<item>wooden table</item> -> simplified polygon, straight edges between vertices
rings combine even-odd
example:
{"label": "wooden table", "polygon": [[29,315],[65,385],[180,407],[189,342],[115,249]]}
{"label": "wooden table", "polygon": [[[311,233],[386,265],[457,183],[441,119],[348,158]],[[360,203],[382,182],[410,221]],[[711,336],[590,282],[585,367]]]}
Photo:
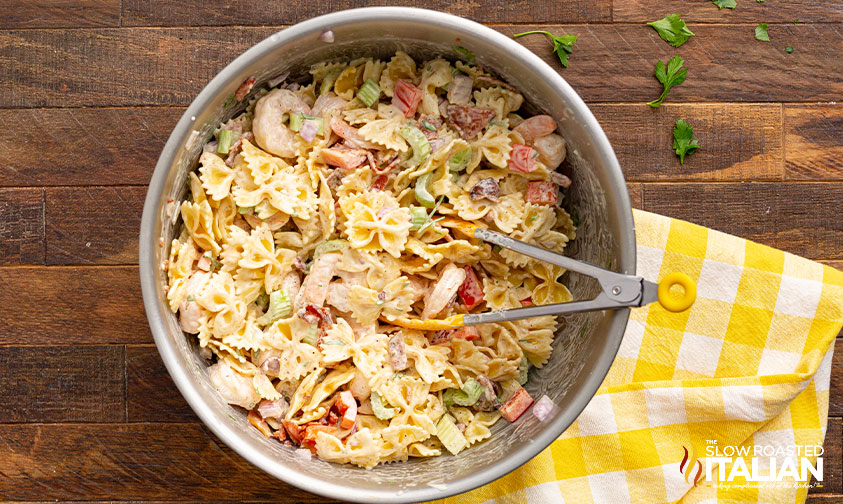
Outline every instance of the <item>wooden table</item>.
{"label": "wooden table", "polygon": [[[170,381],[154,348],[142,306],[137,267],[137,238],[144,192],[158,154],[177,119],[202,86],[239,53],[283,26],[329,11],[368,4],[361,0],[310,1],[104,0],[6,0],[0,4],[0,120],[4,127],[0,139],[0,421],[0,501],[238,501],[325,502],[321,498],[283,484],[257,470],[219,442],[195,417]],[[843,3],[839,0],[740,0],[736,10],[719,10],[707,0],[472,1],[433,0],[426,5],[484,22],[507,34],[540,27],[558,34],[580,34],[569,68],[559,70],[590,105],[614,144],[636,207],[689,220],[839,266],[843,265],[843,106],[834,102],[843,99]],[[811,503],[843,503],[841,439],[843,340],[836,341],[823,487],[812,490]],[[688,78],[657,111],[643,104],[661,92],[652,75],[654,63],[678,53],[686,59]],[[680,11],[697,36],[678,50],[666,45],[644,22]],[[690,121],[703,148],[680,165],[671,149],[673,123],[680,117]],[[546,39],[531,36],[521,41],[559,69]],[[754,41],[754,26],[769,22],[770,43]]]}

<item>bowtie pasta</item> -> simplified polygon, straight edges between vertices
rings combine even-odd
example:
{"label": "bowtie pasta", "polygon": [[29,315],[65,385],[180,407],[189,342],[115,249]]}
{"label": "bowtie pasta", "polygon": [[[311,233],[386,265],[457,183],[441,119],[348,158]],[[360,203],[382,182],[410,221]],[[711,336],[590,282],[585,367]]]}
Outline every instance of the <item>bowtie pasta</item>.
{"label": "bowtie pasta", "polygon": [[575,236],[574,222],[561,206],[560,187],[567,188],[571,180],[555,171],[565,158],[566,144],[549,115],[521,117],[522,94],[473,65],[438,58],[421,64],[399,51],[388,62],[369,58],[313,66],[307,84],[282,82],[274,88],[256,91],[242,114],[220,125],[201,153],[198,172],[189,175],[190,197],[179,206],[183,226],[166,262],[169,304],[185,332],[196,335],[205,355],[213,361],[208,375],[225,401],[248,410],[248,420],[266,436],[309,450],[325,460],[371,468],[380,463],[458,452],[490,436],[491,428],[501,416],[514,422],[533,402],[524,389],[531,367],[542,367],[549,358],[557,322],[552,316],[445,331],[412,331],[395,324],[401,318],[444,318],[455,314],[570,301],[572,296],[559,279],[565,270],[479,241],[461,231],[466,220],[560,253]]}

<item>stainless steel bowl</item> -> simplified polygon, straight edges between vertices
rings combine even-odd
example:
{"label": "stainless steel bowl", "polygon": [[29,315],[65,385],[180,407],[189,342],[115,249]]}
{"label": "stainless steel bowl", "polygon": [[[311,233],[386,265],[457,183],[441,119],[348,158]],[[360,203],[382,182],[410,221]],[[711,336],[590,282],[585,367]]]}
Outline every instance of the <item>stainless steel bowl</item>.
{"label": "stainless steel bowl", "polygon": [[[249,75],[257,78],[256,89],[280,73],[289,71],[292,77],[304,77],[313,62],[368,56],[387,58],[400,48],[417,59],[440,55],[453,60],[456,41],[476,54],[476,62],[519,89],[533,108],[553,115],[570,146],[566,168],[574,181],[566,205],[577,209],[580,223],[577,238],[568,248],[571,256],[632,275],[635,271],[635,240],[629,199],[616,157],[602,129],[581,99],[554,69],[512,39],[480,24],[444,13],[412,8],[375,7],[338,12],[312,19],[282,30],[251,48],[226,67],[201,91],[177,124],[163,150],[151,180],[145,204],[140,235],[140,271],[144,302],[152,332],[165,365],[182,394],[202,421],[231,448],[264,471],[292,485],[330,498],[367,503],[410,502],[442,498],[481,486],[517,468],[544,449],[576,419],[601,384],[617,352],[628,317],[627,309],[569,316],[556,339],[549,364],[534,374],[526,388],[535,399],[547,394],[560,408],[542,423],[529,413],[512,425],[502,420],[494,427],[492,437],[460,454],[379,466],[371,470],[301,459],[289,448],[263,436],[247,422],[244,412],[226,404],[212,387],[193,337],[185,337],[167,306],[164,291],[166,276],[160,267],[177,227],[167,208],[169,199],[177,203],[185,197],[187,172],[195,169],[202,145],[216,125],[238,113],[238,105],[224,106],[227,99]],[[595,296],[597,283],[573,274],[566,280],[576,299]],[[324,29],[333,29],[335,43],[320,42],[317,38]]]}

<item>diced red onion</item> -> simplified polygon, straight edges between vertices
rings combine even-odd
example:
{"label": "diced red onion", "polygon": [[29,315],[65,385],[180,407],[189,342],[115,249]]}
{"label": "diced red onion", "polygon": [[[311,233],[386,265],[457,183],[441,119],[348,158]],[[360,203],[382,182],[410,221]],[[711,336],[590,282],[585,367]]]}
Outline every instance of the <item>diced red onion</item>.
{"label": "diced red onion", "polygon": [[304,121],[299,132],[300,136],[306,141],[309,142],[313,141],[319,129],[319,123],[313,120],[308,119]]}
{"label": "diced red onion", "polygon": [[469,102],[473,85],[473,78],[466,75],[455,75],[448,89],[447,98],[450,103],[465,105]]}
{"label": "diced red onion", "polygon": [[289,77],[289,72],[284,72],[275,77],[267,82],[269,88],[273,88],[277,86],[287,79],[288,75]]}
{"label": "diced red onion", "polygon": [[219,143],[215,140],[209,142],[204,145],[203,150],[205,152],[212,153],[216,153],[218,144]]}
{"label": "diced red onion", "polygon": [[534,404],[532,410],[533,414],[541,421],[544,422],[553,412],[557,407],[553,402],[547,395],[543,395],[541,399]]}
{"label": "diced red onion", "polygon": [[330,43],[334,43],[334,35],[332,30],[328,29],[322,32],[319,37],[319,40]]}
{"label": "diced red onion", "polygon": [[442,138],[436,138],[429,141],[429,144],[431,149],[431,153],[433,153],[440,149],[449,143],[448,139]]}
{"label": "diced red onion", "polygon": [[289,409],[289,405],[285,399],[282,397],[272,401],[264,400],[260,402],[257,408],[258,412],[263,419],[274,418],[279,418],[285,416]]}

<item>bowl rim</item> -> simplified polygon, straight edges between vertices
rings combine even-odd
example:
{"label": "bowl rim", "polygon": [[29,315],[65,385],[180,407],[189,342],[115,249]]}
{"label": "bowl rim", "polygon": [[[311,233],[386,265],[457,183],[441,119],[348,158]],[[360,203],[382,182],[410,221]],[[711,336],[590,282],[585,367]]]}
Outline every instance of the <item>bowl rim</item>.
{"label": "bowl rim", "polygon": [[396,503],[440,499],[468,491],[496,480],[524,464],[546,448],[574,422],[597,391],[616,356],[629,315],[629,309],[618,310],[607,329],[610,333],[606,346],[598,356],[568,408],[531,441],[486,471],[469,474],[442,486],[422,486],[407,488],[399,492],[392,489],[370,490],[349,487],[337,481],[326,481],[294,470],[263,453],[252,450],[209,404],[204,401],[192,384],[178,349],[171,340],[164,321],[166,316],[159,301],[158,265],[155,250],[159,243],[156,227],[159,208],[169,171],[181,145],[193,129],[193,120],[242,69],[279,46],[333,27],[365,21],[406,21],[437,25],[464,32],[498,46],[521,60],[567,98],[573,114],[587,131],[604,166],[608,184],[604,188],[616,202],[615,212],[620,234],[617,238],[620,272],[635,274],[636,256],[634,226],[629,197],[619,163],[604,131],[579,95],[556,71],[531,51],[509,37],[477,22],[439,11],[410,7],[365,7],[334,12],[309,19],[280,30],[251,47],[222,69],[200,92],[183,114],[166,142],[151,178],[145,200],[139,238],[139,271],[144,304],[150,329],[164,364],[177,387],[202,422],[235,452],[265,472],[291,485],[327,498],[358,502]]}

